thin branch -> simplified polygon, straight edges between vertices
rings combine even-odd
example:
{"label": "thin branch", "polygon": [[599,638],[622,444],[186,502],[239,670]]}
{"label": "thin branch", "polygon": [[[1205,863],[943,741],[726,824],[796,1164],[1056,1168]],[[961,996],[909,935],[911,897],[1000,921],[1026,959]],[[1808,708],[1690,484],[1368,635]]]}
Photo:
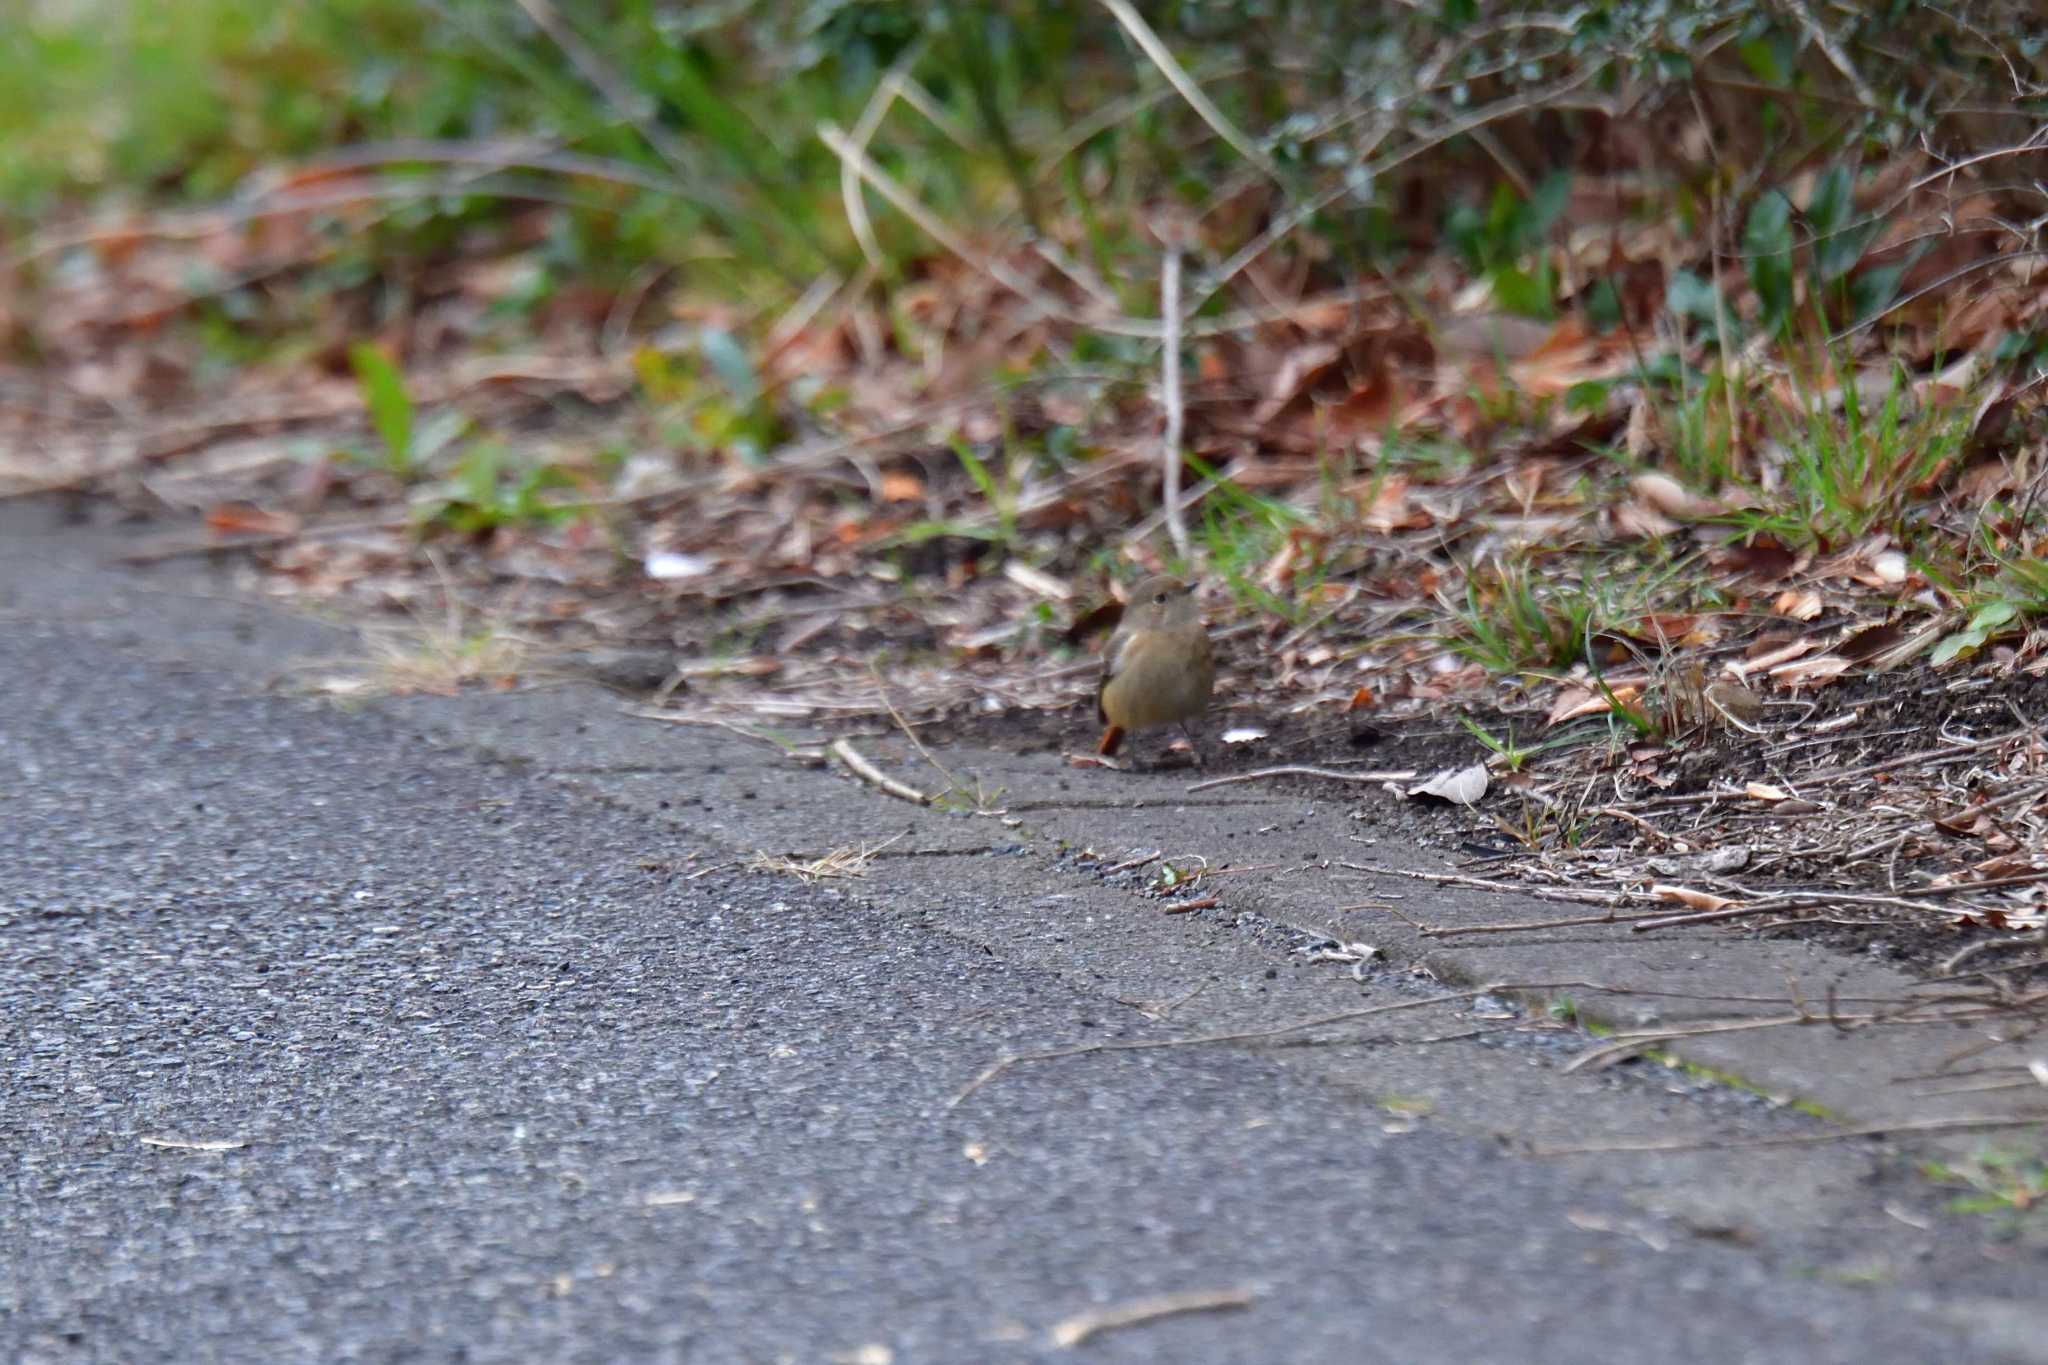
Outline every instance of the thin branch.
{"label": "thin branch", "polygon": [[852,773],[888,794],[918,805],[929,805],[933,798],[928,794],[884,774],[854,748],[849,740],[842,737],[831,744],[829,749]]}
{"label": "thin branch", "polygon": [[1681,837],[1667,833],[1637,814],[1617,807],[1607,806],[1593,809],[1587,812],[1588,816],[1602,816],[1633,825],[1659,844],[1682,851],[1689,851],[1695,846]]}
{"label": "thin branch", "polygon": [[1346,869],[1383,875],[1395,875],[1439,884],[1463,886],[1568,902],[1618,906],[1629,904],[1632,898],[1623,893],[1606,891],[1582,890],[1507,882],[1499,880],[1354,863],[1340,860],[1337,865]]}
{"label": "thin branch", "polygon": [[197,541],[177,541],[130,550],[117,556],[119,562],[131,565],[149,565],[183,557],[266,548],[281,544],[331,538],[370,532],[403,531],[413,524],[411,516],[403,516],[342,521],[296,527],[291,530],[229,537],[213,537]]}
{"label": "thin branch", "polygon": [[1410,780],[1419,775],[1415,770],[1383,770],[1360,772],[1347,772],[1311,766],[1287,765],[1216,778],[1189,785],[1185,790],[1191,793],[1225,785],[1286,776],[1305,776],[1346,782],[1375,783]]}
{"label": "thin branch", "polygon": [[2029,729],[2023,728],[1975,740],[1960,742],[1851,769],[1817,773],[1803,779],[1803,783],[1808,787],[1845,781],[1915,764],[1964,756],[1987,747],[2029,737],[2033,732]]}
{"label": "thin branch", "polygon": [[[1196,312],[1221,289],[1266,252],[1319,213],[1357,191],[1351,179],[1342,180],[1301,201],[1204,278],[1187,310]],[[1595,69],[1589,64],[1583,73],[1540,90],[1496,102],[1368,165],[1363,183],[1368,184],[1404,162],[1474,129],[1538,106],[1558,104],[1562,96],[1590,80]]]}
{"label": "thin branch", "polygon": [[1631,932],[1638,933],[1666,928],[1736,919],[1787,910],[1812,907],[1818,900],[1786,897],[1776,897],[1746,905],[1712,910],[1639,919],[1630,924]]}
{"label": "thin branch", "polygon": [[1573,983],[1497,984],[1415,1000],[1332,1013],[1266,1027],[1175,1038],[1103,1041],[1029,1053],[1006,1054],[984,1069],[946,1103],[951,1110],[1016,1065],[1107,1052],[1138,1051],[1264,1039],[1374,1016],[1463,1001],[1511,990],[1524,991],[1557,989],[1585,984]]}
{"label": "thin branch", "polygon": [[1618,923],[1623,921],[1613,909],[1603,915],[1574,916],[1540,921],[1495,923],[1466,926],[1427,927],[1420,930],[1423,937],[1433,938],[1518,932]]}
{"label": "thin branch", "polygon": [[1085,1312],[1066,1318],[1053,1327],[1050,1334],[1053,1346],[1065,1349],[1077,1347],[1103,1332],[1143,1324],[1163,1318],[1191,1313],[1221,1311],[1248,1308],[1255,1302],[1255,1295],[1248,1289],[1231,1289],[1183,1291],[1150,1296],[1107,1308]]}
{"label": "thin branch", "polygon": [[[887,262],[868,215],[860,178],[851,162],[842,158],[840,167],[842,204],[855,239],[870,267],[878,274],[887,274]],[[854,125],[850,141],[864,151],[901,90],[909,69],[921,52],[922,44],[916,44],[900,58],[878,85]]]}
{"label": "thin branch", "polygon": [[1013,292],[1049,317],[1115,334],[1154,339],[1164,335],[1160,324],[1118,317],[1100,318],[1081,315],[997,258],[983,254],[880,167],[836,125],[828,121],[818,125],[817,137],[876,191],[944,249]]}
{"label": "thin branch", "polygon": [[1152,29],[1127,0],[1100,0],[1126,30],[1144,53],[1188,104],[1222,139],[1270,178],[1280,182],[1279,170],[1269,157],[1229,120],[1193,80]]}
{"label": "thin branch", "polygon": [[1985,269],[2024,260],[2048,258],[2048,249],[2029,249],[1983,258],[1957,268],[1907,295],[1896,299],[1870,315],[1841,329],[1825,338],[1824,344],[1832,346],[1926,296],[1944,291],[1960,279]]}
{"label": "thin branch", "polygon": [[1540,1157],[1627,1152],[1668,1152],[1810,1145],[1865,1137],[1888,1136],[1896,1133],[1985,1130],[2018,1127],[2048,1122],[2048,1114],[2029,1116],[1970,1116],[1873,1124],[1825,1133],[1729,1140],[1705,1139],[1664,1139],[1622,1140],[1560,1146],[1535,1146],[1528,1149],[1528,1155]]}
{"label": "thin branch", "polygon": [[[160,215],[139,223],[96,227],[32,238],[17,251],[0,256],[0,267],[13,267],[59,251],[108,240],[141,236],[176,241],[203,238],[244,223],[360,204],[398,204],[462,193],[558,204],[585,210],[602,207],[589,199],[572,196],[542,180],[485,182],[495,171],[487,168],[442,177],[383,179],[367,184],[348,182],[274,194],[246,203]],[[259,279],[275,271],[267,268],[249,279]],[[215,285],[207,293],[220,292]]]}
{"label": "thin branch", "polygon": [[1162,508],[1169,536],[1176,557],[1184,566],[1190,562],[1190,543],[1181,497],[1183,458],[1184,409],[1181,378],[1181,240],[1177,225],[1162,230],[1161,316],[1165,334],[1161,350],[1162,402],[1166,412],[1162,453]]}
{"label": "thin branch", "polygon": [[696,186],[705,183],[701,168],[687,147],[645,111],[645,101],[564,22],[549,0],[516,0],[519,5],[566,56],[579,73],[670,167],[687,185]]}
{"label": "thin branch", "polygon": [[1818,22],[1805,0],[1785,0],[1787,7],[1800,22],[1829,61],[1848,82],[1862,105],[1867,109],[1876,110],[1879,104],[1870,86],[1866,83],[1833,34]]}

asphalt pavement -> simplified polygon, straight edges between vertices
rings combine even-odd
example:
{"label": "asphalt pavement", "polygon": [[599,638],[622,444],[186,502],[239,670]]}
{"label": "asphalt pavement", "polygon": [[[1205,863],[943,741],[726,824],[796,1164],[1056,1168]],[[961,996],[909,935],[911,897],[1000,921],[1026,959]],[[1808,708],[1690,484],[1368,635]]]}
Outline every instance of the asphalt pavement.
{"label": "asphalt pavement", "polygon": [[[1782,1136],[1807,1120],[1753,1100],[1613,1079],[1566,1086],[1544,1048],[1416,1041],[1485,1024],[1439,1016],[1377,1052],[1164,1045],[1021,1064],[953,1106],[990,1060],[1026,1048],[1184,1038],[1189,1016],[1134,1007],[1119,977],[1112,892],[1055,880],[1028,844],[984,823],[883,880],[812,884],[737,867],[734,850],[782,838],[796,806],[720,799],[667,819],[388,707],[349,711],[165,645],[161,602],[41,591],[61,537],[0,558],[0,917],[0,1354],[21,1361],[264,1361],[1431,1362],[1519,1358],[1739,1362],[2048,1360],[2035,1255],[1945,1208],[1902,1159],[1862,1149],[1763,1167],[1726,1155],[1692,1166],[1533,1158],[1501,1136],[1521,1110],[1554,1128],[1701,1115]],[[1274,943],[1204,944],[1206,972],[1285,1012],[1329,989]],[[688,807],[731,778],[731,753],[678,738],[650,778]],[[1753,1212],[1743,1226],[1659,1210],[1643,1192],[1705,1180]],[[1470,1098],[1470,1122],[1436,1122],[1398,1096],[1424,1086]],[[179,601],[260,657],[267,627],[228,626],[220,603]],[[1064,1346],[1060,1326],[1135,1304],[1137,1320]],[[843,782],[821,796],[872,825],[875,796]],[[1146,1312],[1162,1294],[1241,1307]]]}

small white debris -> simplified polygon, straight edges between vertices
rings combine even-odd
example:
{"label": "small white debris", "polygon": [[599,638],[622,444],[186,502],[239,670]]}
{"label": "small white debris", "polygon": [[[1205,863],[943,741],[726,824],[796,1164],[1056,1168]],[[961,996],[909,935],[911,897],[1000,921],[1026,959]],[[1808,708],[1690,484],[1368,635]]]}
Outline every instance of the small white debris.
{"label": "small white debris", "polygon": [[644,560],[644,569],[649,578],[666,581],[700,577],[712,572],[714,565],[709,559],[695,554],[665,550],[648,552]]}
{"label": "small white debris", "polygon": [[1003,569],[1004,576],[1025,589],[1041,597],[1064,601],[1071,599],[1073,595],[1073,586],[1058,578],[1012,557],[1004,562]]}
{"label": "small white debris", "polygon": [[863,1345],[848,1351],[835,1352],[827,1358],[833,1365],[893,1365],[895,1358],[891,1347],[877,1343]]}
{"label": "small white debris", "polygon": [[1225,731],[1221,741],[1226,744],[1239,744],[1251,742],[1265,738],[1268,732],[1262,728],[1252,727],[1237,727]]}
{"label": "small white debris", "polygon": [[643,1198],[644,1205],[648,1207],[664,1207],[686,1205],[696,1202],[698,1195],[694,1191],[682,1189],[652,1191]]}
{"label": "small white debris", "polygon": [[1711,873],[1725,875],[1742,870],[1749,864],[1753,849],[1745,845],[1730,845],[1710,851],[1705,860],[1705,867]]}

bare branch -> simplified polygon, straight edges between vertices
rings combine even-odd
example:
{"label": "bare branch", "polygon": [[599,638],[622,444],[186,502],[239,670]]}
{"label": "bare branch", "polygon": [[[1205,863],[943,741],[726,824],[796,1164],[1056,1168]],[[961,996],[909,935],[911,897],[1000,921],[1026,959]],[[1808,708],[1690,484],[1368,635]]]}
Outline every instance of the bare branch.
{"label": "bare branch", "polygon": [[1222,139],[1271,178],[1277,181],[1281,178],[1278,169],[1267,155],[1229,121],[1193,80],[1128,0],[1100,0],[1129,33],[1140,48],[1187,103]]}

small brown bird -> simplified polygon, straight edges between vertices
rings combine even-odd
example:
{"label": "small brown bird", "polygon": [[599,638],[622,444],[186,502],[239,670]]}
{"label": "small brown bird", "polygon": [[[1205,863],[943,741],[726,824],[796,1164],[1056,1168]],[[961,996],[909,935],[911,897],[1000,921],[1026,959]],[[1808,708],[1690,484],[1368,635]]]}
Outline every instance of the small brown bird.
{"label": "small brown bird", "polygon": [[1127,731],[1177,723],[1193,748],[1198,766],[1203,760],[1188,722],[1203,713],[1210,699],[1215,674],[1210,645],[1192,589],[1169,576],[1154,576],[1139,583],[1105,652],[1097,715],[1107,727],[1097,750],[1105,756],[1116,753]]}

